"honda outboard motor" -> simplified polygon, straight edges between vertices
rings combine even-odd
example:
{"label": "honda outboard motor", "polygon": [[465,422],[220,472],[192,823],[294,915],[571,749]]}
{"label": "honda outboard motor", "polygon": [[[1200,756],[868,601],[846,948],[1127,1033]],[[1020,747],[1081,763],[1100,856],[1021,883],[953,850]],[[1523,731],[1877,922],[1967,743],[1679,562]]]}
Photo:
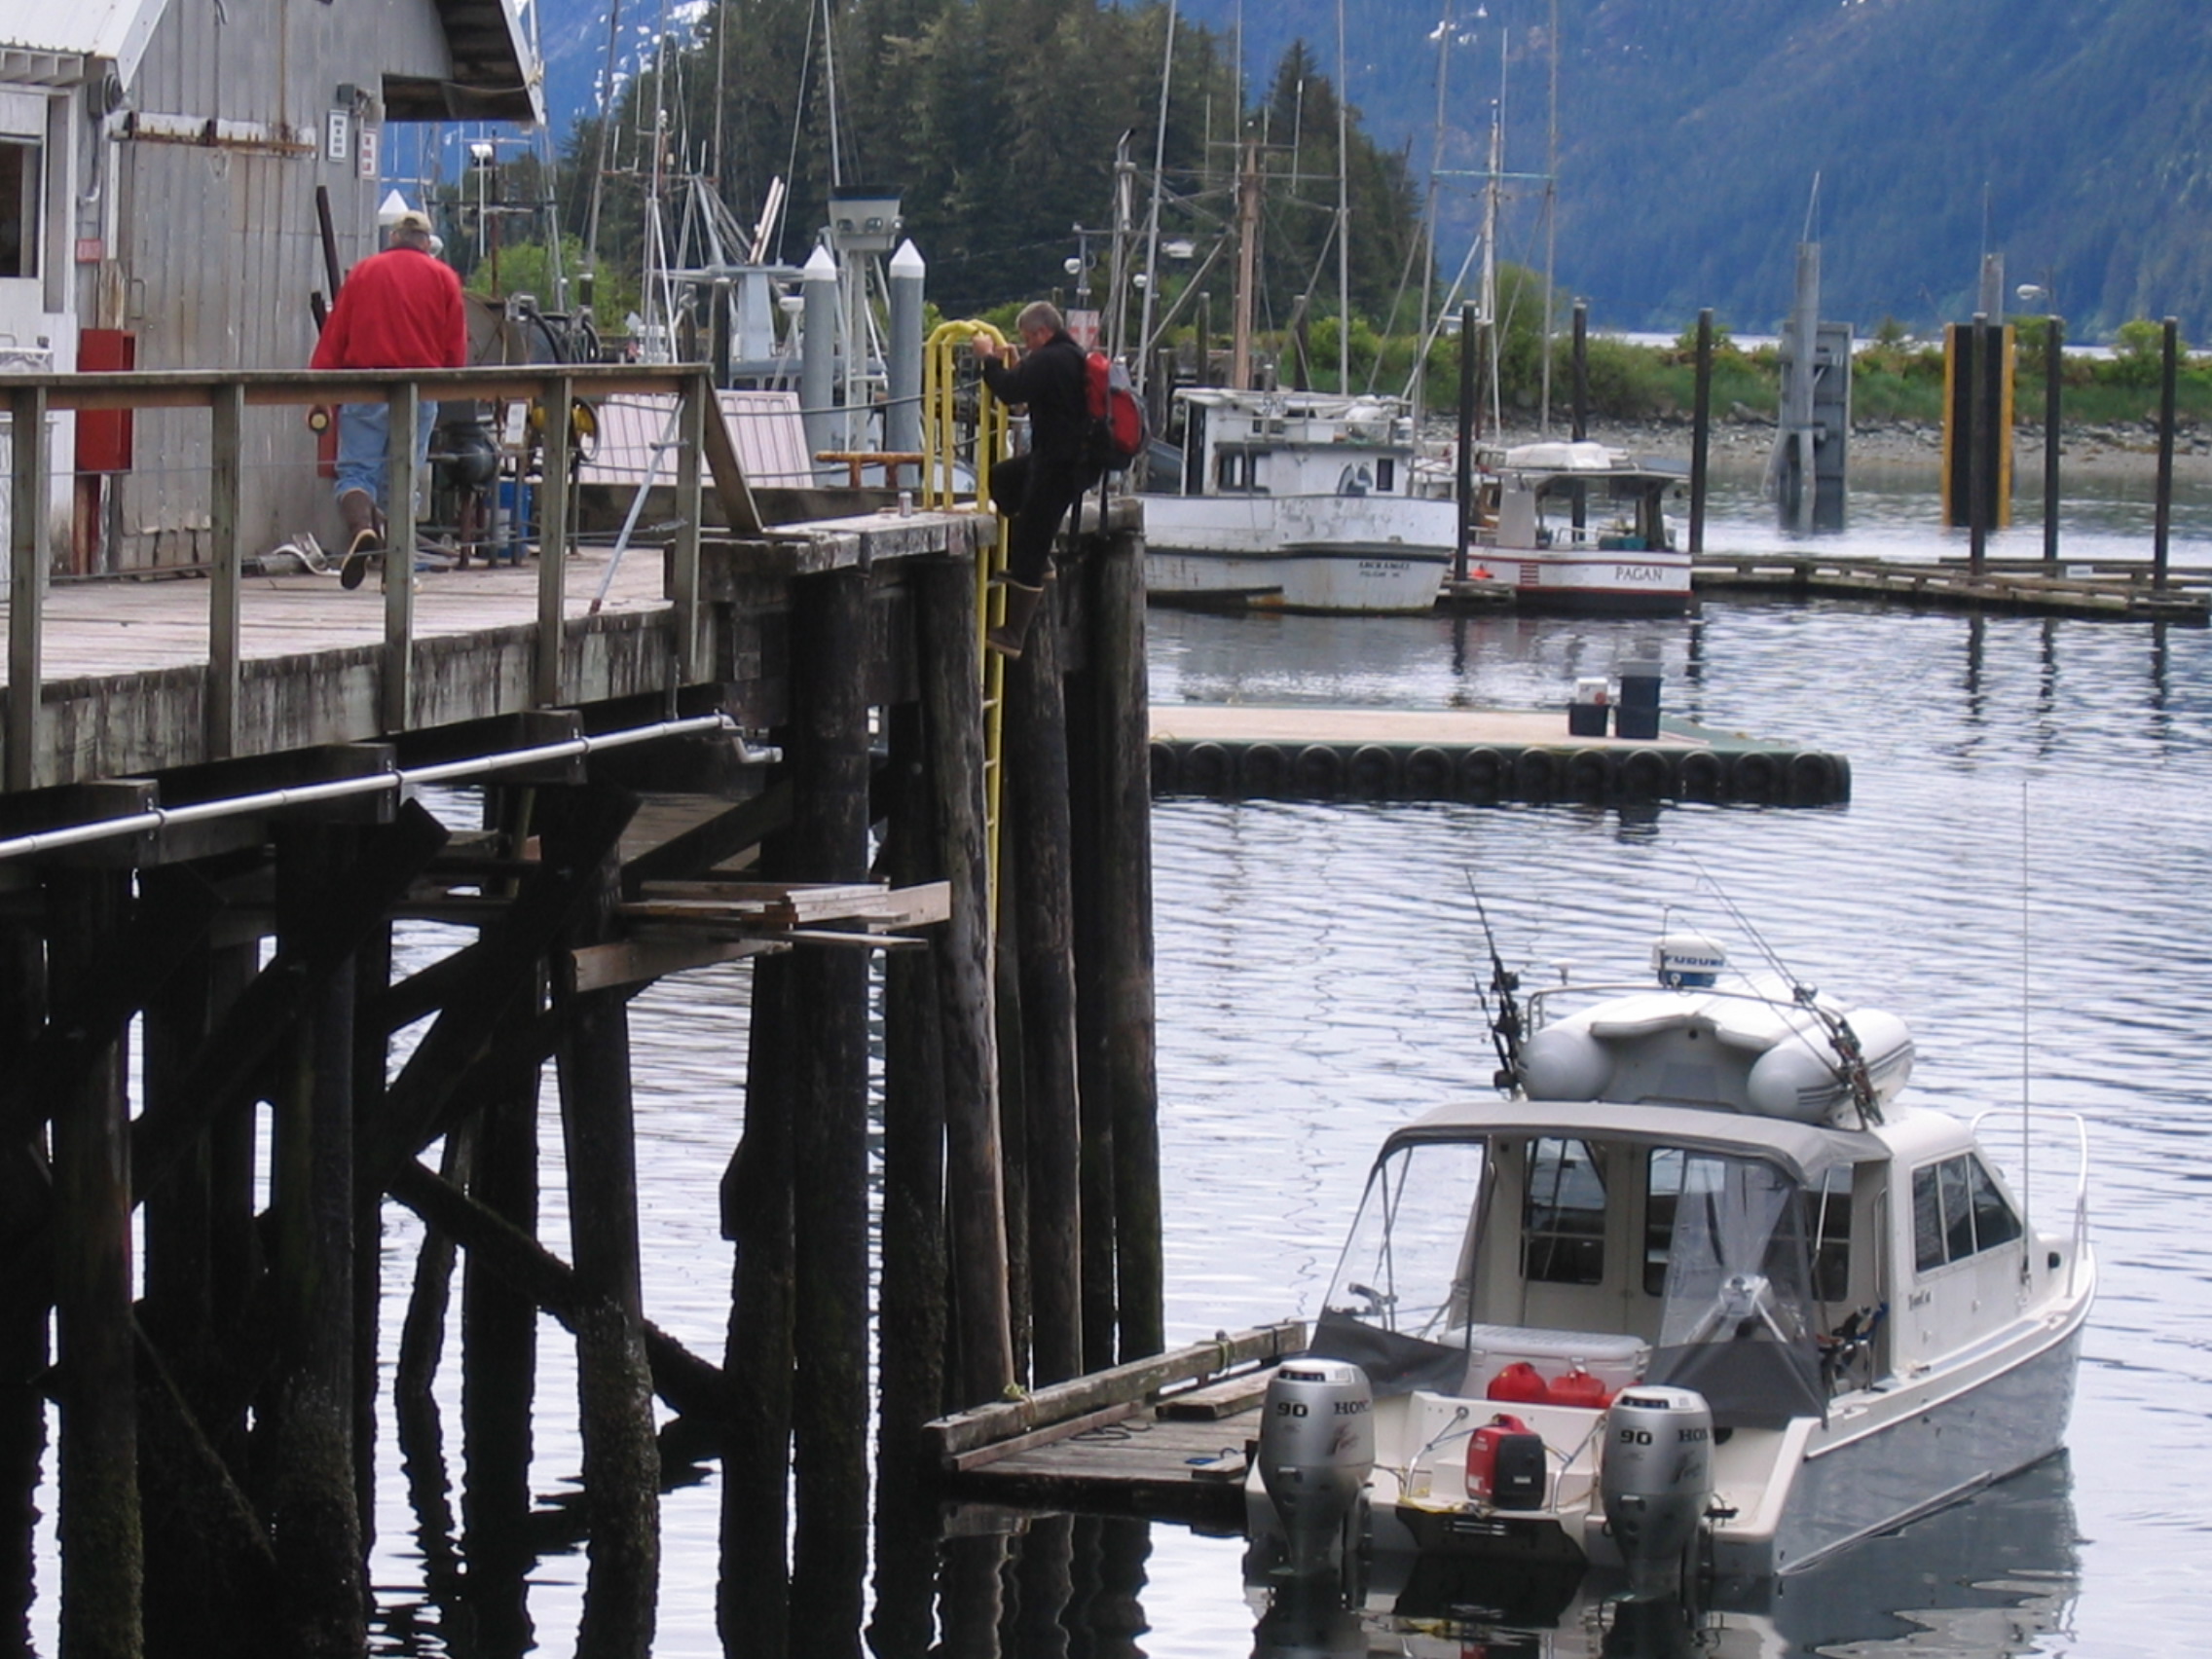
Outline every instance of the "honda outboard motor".
{"label": "honda outboard motor", "polygon": [[1703,1396],[1689,1389],[1638,1385],[1619,1394],[1607,1412],[1601,1474],[1601,1495],[1608,1529],[1628,1571],[1631,1598],[1653,1598],[1675,1594],[1683,1584],[1685,1559],[1702,1527],[1712,1496],[1713,1416]]}
{"label": "honda outboard motor", "polygon": [[1360,1366],[1327,1358],[1284,1361],[1267,1387],[1259,1451],[1261,1479],[1288,1542],[1290,1572],[1299,1578],[1338,1569],[1348,1520],[1356,1514],[1375,1461],[1371,1384]]}

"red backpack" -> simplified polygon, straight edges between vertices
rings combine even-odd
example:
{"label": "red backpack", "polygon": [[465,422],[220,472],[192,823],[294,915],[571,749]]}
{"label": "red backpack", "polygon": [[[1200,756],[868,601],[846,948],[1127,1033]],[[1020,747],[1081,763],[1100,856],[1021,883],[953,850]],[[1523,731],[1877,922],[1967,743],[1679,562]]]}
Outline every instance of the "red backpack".
{"label": "red backpack", "polygon": [[1102,351],[1092,350],[1087,354],[1087,401],[1090,426],[1088,449],[1090,461],[1106,472],[1124,470],[1145,449],[1148,430],[1143,409],[1124,367]]}

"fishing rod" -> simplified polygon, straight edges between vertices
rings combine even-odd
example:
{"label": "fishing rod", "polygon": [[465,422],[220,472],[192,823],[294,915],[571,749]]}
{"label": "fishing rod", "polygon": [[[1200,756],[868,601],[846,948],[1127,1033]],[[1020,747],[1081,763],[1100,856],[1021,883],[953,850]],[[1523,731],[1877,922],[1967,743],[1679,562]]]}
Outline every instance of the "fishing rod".
{"label": "fishing rod", "polygon": [[1493,1085],[1502,1090],[1518,1087],[1522,1080],[1522,1046],[1527,1030],[1518,999],[1520,976],[1505,967],[1472,874],[1465,876],[1485,939],[1493,971],[1487,992],[1494,992],[1498,1000],[1497,1012],[1492,1016],[1490,997],[1481,986],[1477,991],[1490,1025],[1501,1067],[1493,1076]]}

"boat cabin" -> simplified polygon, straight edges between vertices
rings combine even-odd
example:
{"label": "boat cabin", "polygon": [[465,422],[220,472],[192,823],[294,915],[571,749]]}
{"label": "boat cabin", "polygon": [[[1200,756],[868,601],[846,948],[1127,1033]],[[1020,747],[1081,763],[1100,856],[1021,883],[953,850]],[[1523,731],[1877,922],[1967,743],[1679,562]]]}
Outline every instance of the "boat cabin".
{"label": "boat cabin", "polygon": [[1401,402],[1390,398],[1335,396],[1296,392],[1241,392],[1213,387],[1185,387],[1176,391],[1169,428],[1181,437],[1167,446],[1181,463],[1172,474],[1155,465],[1149,493],[1189,496],[1406,496],[1412,492],[1413,424]]}
{"label": "boat cabin", "polygon": [[1488,539],[1499,549],[1524,551],[1571,547],[1623,552],[1668,551],[1676,545],[1665,508],[1687,485],[1678,472],[1645,466],[1621,453],[1593,442],[1546,442],[1486,453],[1480,462],[1478,517],[1492,530]]}

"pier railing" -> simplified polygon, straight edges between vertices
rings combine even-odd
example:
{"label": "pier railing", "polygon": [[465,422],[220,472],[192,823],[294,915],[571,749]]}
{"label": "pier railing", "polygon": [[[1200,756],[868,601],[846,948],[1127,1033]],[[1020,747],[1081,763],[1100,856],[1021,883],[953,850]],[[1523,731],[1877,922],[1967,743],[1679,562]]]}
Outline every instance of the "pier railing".
{"label": "pier railing", "polygon": [[[52,471],[48,417],[60,412],[204,409],[209,413],[207,682],[204,711],[206,756],[221,759],[237,753],[240,664],[240,584],[246,550],[240,529],[244,415],[252,407],[385,403],[393,432],[413,431],[421,400],[528,400],[539,409],[539,565],[532,702],[545,708],[563,701],[562,655],[574,408],[616,394],[674,394],[678,402],[673,480],[677,501],[668,595],[674,610],[676,670],[682,683],[696,680],[700,661],[699,548],[704,479],[711,477],[734,531],[759,530],[729,435],[702,366],[533,365],[441,371],[183,371],[6,376],[11,479],[5,788],[33,788],[40,745],[44,606],[51,578],[47,502]],[[401,579],[386,581],[381,706],[387,729],[404,729],[413,692],[414,585]],[[403,573],[411,569],[417,537],[414,446],[395,442],[388,457],[387,544]]]}

